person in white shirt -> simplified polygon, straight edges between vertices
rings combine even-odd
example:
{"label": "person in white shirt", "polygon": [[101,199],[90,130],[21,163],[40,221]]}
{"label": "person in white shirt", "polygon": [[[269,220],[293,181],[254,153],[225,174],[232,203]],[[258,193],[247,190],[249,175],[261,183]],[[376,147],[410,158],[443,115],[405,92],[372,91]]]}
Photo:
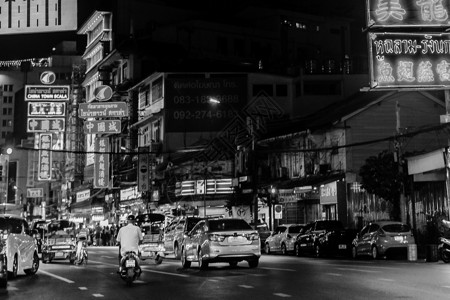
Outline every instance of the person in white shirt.
{"label": "person in white shirt", "polygon": [[121,227],[117,235],[117,243],[119,243],[119,264],[120,266],[121,259],[127,252],[132,251],[138,254],[139,249],[138,248],[139,244],[143,241],[143,235],[140,228],[134,224],[135,217],[132,215],[127,216],[128,225]]}

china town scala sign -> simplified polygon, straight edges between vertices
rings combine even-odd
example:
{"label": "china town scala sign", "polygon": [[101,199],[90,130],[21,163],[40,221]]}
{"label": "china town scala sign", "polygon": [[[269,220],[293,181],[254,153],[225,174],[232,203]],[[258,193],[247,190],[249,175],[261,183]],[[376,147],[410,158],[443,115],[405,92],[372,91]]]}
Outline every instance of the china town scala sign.
{"label": "china town scala sign", "polygon": [[369,49],[371,77],[371,88],[427,88],[434,89],[447,87],[450,83],[450,34],[446,33],[427,34],[425,33],[369,33]]}

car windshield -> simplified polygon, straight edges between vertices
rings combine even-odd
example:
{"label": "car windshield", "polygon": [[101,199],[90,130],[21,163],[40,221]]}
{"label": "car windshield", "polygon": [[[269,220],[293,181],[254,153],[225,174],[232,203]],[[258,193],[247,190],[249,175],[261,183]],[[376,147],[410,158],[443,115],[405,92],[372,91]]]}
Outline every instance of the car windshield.
{"label": "car windshield", "polygon": [[288,230],[289,233],[300,233],[301,229],[304,227],[299,225],[293,225],[295,226],[290,226]]}
{"label": "car windshield", "polygon": [[0,231],[7,231],[5,232],[19,234],[22,232],[22,223],[20,219],[8,218],[0,218]]}
{"label": "car windshield", "polygon": [[408,225],[404,224],[389,224],[382,227],[383,231],[387,232],[400,233],[410,232],[410,228]]}
{"label": "car windshield", "polygon": [[187,231],[191,231],[194,226],[200,221],[203,219],[201,218],[188,218],[187,220],[186,218],[187,226]]}
{"label": "car windshield", "polygon": [[41,230],[46,228],[47,222],[38,222],[34,224],[34,229],[36,229]]}
{"label": "car windshield", "polygon": [[251,226],[244,220],[238,219],[221,219],[219,220],[210,220],[209,223],[209,230],[212,231],[220,231],[239,230],[252,230]]}
{"label": "car windshield", "polygon": [[317,223],[316,230],[339,230],[344,229],[343,224],[339,221],[321,221]]}

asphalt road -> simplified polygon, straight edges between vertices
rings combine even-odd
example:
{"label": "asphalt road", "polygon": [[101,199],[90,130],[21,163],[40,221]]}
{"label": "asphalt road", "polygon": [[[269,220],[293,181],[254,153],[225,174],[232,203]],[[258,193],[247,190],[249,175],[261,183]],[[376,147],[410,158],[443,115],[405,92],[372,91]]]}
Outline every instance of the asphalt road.
{"label": "asphalt road", "polygon": [[27,299],[41,299],[45,300],[58,299],[76,300],[85,299],[259,299],[279,299],[283,298],[302,299],[450,299],[450,264],[439,262],[427,263],[423,261],[411,262],[406,260],[336,259],[329,259],[275,255],[263,255],[258,268],[251,270],[245,262],[240,263],[237,268],[232,268],[227,264],[211,264],[208,270],[202,271],[194,263],[190,269],[182,269],[180,262],[168,257],[159,266],[150,260],[143,261],[143,275],[130,288],[116,275],[118,247],[89,247],[89,262],[87,266],[71,266],[68,261],[55,261],[50,264],[42,264],[37,274],[31,277],[21,274],[15,279],[9,281],[7,289],[0,291],[0,299],[22,300]]}

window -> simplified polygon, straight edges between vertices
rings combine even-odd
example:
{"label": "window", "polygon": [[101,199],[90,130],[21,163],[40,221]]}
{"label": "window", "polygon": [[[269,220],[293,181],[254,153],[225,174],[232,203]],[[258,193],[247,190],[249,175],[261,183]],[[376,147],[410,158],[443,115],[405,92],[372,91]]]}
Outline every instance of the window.
{"label": "window", "polygon": [[226,37],[218,37],[217,44],[217,52],[224,55],[228,54],[227,44],[227,40]]}
{"label": "window", "polygon": [[287,97],[287,85],[285,84],[277,84],[276,87],[276,96],[283,97]]}
{"label": "window", "polygon": [[3,99],[3,103],[7,104],[8,102],[9,104],[13,103],[13,97],[11,96],[4,96]]}
{"label": "window", "polygon": [[273,86],[270,84],[255,84],[254,86],[253,84],[253,89],[252,94],[253,96],[257,96],[259,93],[263,92],[267,94],[269,96],[273,96]]}
{"label": "window", "polygon": [[3,108],[3,115],[12,115],[12,108]]}
{"label": "window", "polygon": [[3,138],[3,139],[7,137],[8,132],[2,131],[1,137]]}
{"label": "window", "polygon": [[2,126],[5,127],[12,127],[12,120],[3,120],[2,122]]}
{"label": "window", "polygon": [[4,85],[3,87],[3,91],[6,92],[12,92],[13,90],[13,85]]}

